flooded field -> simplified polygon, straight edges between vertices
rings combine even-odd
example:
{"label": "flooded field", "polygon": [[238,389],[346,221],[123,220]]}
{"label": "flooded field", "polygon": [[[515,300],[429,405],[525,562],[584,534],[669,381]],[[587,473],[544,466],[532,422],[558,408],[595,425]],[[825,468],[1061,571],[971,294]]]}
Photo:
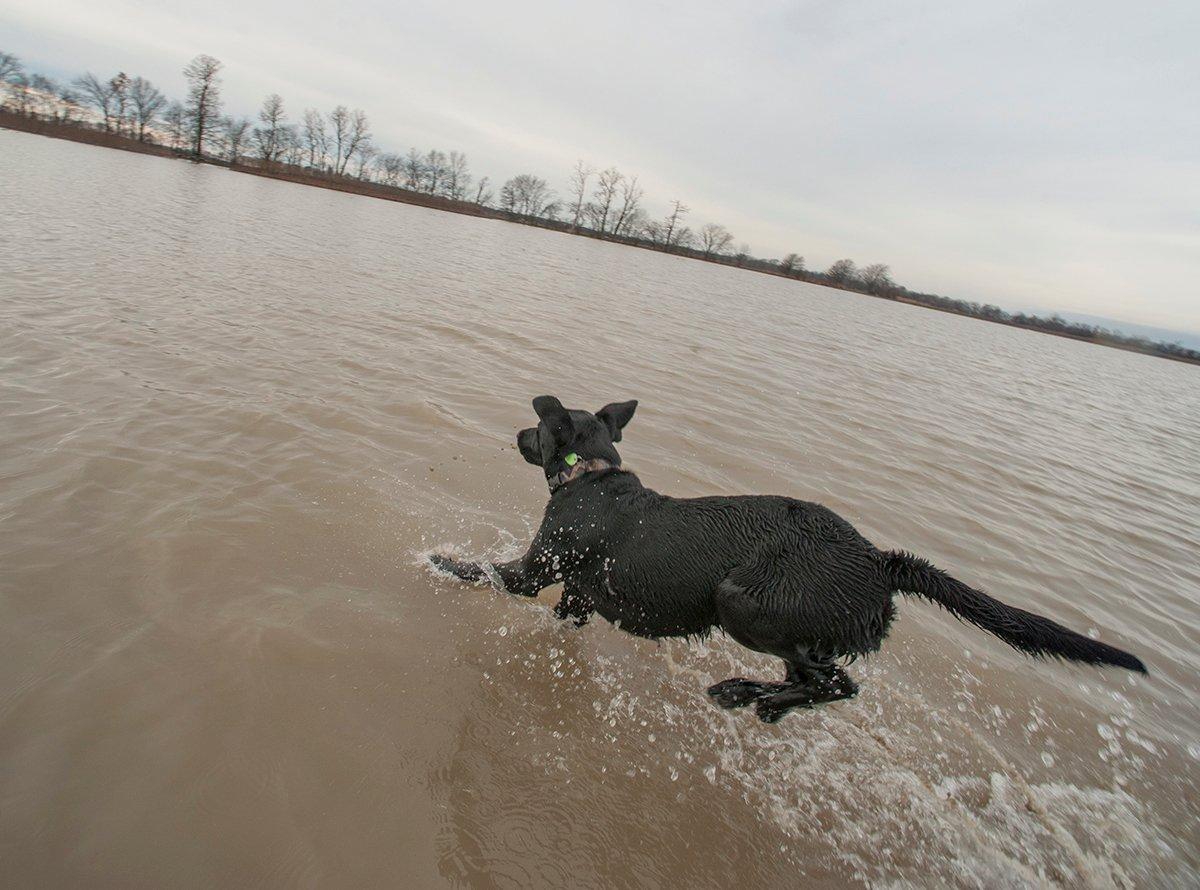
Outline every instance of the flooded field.
{"label": "flooded field", "polygon": [[[0,869],[9,887],[393,887],[1193,886],[1200,878],[1200,373],[1192,367],[647,251],[0,130]],[[495,558],[519,553],[541,516],[546,484],[515,450],[515,431],[533,423],[530,397],[549,392],[578,407],[640,399],[620,450],[649,486],[677,495],[771,492],[827,503],[881,547],[906,547],[1011,604],[1032,609],[1141,655],[1150,677],[1033,661],[909,597],[881,655],[850,668],[864,688],[859,698],[762,726],[751,713],[714,709],[703,688],[730,675],[775,674],[777,665],[718,635],[702,645],[634,639],[598,621],[580,630],[552,618],[557,588],[529,601],[449,583],[424,567],[433,548]]]}

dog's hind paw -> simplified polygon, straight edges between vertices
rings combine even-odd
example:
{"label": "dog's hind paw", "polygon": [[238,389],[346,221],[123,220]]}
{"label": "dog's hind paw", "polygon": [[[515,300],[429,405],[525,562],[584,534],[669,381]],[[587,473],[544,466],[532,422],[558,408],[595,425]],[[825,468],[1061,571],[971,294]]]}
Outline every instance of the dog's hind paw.
{"label": "dog's hind paw", "polygon": [[774,723],[791,709],[809,709],[829,703],[854,697],[858,690],[858,685],[841,671],[840,675],[814,684],[789,684],[779,691],[768,694],[758,699],[756,703],[757,716],[765,723]]}
{"label": "dog's hind paw", "polygon": [[707,694],[711,696],[718,705],[723,708],[736,708],[745,706],[764,696],[776,691],[781,688],[783,684],[773,683],[766,683],[740,678],[731,678],[713,685],[707,689]]}
{"label": "dog's hind paw", "polygon": [[756,702],[755,706],[757,717],[764,723],[773,724],[798,705],[790,704],[782,704],[772,701],[770,697],[760,697]]}

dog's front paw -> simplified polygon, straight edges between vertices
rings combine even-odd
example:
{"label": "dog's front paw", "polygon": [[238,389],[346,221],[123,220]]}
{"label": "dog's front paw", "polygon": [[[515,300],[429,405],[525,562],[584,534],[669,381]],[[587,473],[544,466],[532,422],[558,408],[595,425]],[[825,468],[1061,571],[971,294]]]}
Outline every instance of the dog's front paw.
{"label": "dog's front paw", "polygon": [[582,627],[588,623],[592,611],[565,596],[556,604],[553,611],[556,618],[560,620],[571,619],[576,627]]}
{"label": "dog's front paw", "polygon": [[483,577],[483,570],[478,564],[463,562],[442,554],[430,554],[429,559],[432,566],[439,571],[452,575],[464,581],[475,582]]}

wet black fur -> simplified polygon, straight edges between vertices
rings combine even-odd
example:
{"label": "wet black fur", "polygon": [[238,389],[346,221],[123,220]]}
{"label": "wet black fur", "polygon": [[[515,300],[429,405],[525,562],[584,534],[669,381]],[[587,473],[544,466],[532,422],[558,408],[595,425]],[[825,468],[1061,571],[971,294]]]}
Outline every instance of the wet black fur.
{"label": "wet black fur", "polygon": [[771,723],[790,709],[854,696],[857,686],[836,662],[878,651],[895,614],[894,593],[918,594],[1028,654],[1119,666],[1145,673],[1142,662],[1126,652],[1084,637],[1046,618],[1004,604],[948,576],[924,560],[901,551],[879,551],[842,518],[822,505],[776,496],[672,498],[646,488],[635,474],[621,469],[615,446],[638,403],[610,404],[596,413],[564,409],[557,399],[542,395],[533,402],[540,424],[518,434],[518,447],[527,461],[542,468],[550,484],[564,468],[567,454],[610,463],[610,468],[589,472],[553,490],[538,532],[524,557],[495,567],[434,555],[433,564],[469,582],[491,577],[511,593],[530,597],[558,581],[565,587],[555,614],[582,624],[595,612],[633,634],[652,638],[705,635],[718,626],[748,648],[779,657],[786,663],[784,680],[773,683],[734,678],[712,686],[708,692],[725,708],[755,703],[760,717]]}

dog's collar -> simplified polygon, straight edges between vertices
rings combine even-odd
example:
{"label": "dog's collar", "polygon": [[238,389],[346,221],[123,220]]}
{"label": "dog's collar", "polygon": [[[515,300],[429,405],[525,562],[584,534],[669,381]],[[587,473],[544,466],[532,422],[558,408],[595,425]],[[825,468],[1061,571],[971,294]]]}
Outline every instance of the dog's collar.
{"label": "dog's collar", "polygon": [[549,488],[551,493],[555,492],[560,487],[586,473],[613,468],[615,465],[609,461],[601,458],[587,460],[579,459],[570,466],[548,479]]}

